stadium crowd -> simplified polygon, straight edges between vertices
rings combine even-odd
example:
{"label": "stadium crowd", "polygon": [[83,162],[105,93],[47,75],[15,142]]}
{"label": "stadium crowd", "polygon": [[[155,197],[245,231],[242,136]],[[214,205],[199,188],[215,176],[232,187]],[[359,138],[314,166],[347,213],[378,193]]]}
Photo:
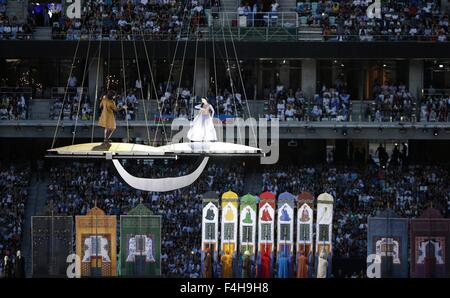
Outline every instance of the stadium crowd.
{"label": "stadium crowd", "polygon": [[28,118],[28,101],[26,96],[22,94],[19,95],[15,94],[4,94],[0,96],[0,120],[23,120]]}
{"label": "stadium crowd", "polygon": [[316,121],[328,120],[341,121],[349,121],[350,113],[350,96],[343,88],[328,88],[323,85],[318,93],[314,94],[314,98],[306,98],[299,87],[295,92],[291,89],[288,89],[280,82],[273,91],[266,89],[265,95],[266,101],[265,111],[266,110],[266,119],[278,118],[281,120]]}
{"label": "stadium crowd", "polygon": [[8,0],[0,0],[0,40],[19,39],[31,39],[32,30],[32,26],[27,22],[20,22],[16,16],[11,17],[7,15],[8,5]]}
{"label": "stadium crowd", "polygon": [[[200,103],[200,96],[193,94],[189,88],[183,87],[178,88],[171,82],[167,83],[160,83],[158,89],[158,102],[163,115],[181,117],[187,118],[192,117],[193,108]],[[241,92],[237,90],[233,90],[231,91],[226,88],[225,89],[217,91],[217,95],[210,89],[205,96],[210,104],[215,108],[215,116],[242,116],[244,112],[244,107],[246,102]]]}
{"label": "stadium crowd", "polygon": [[368,18],[367,9],[372,2],[367,0],[349,0],[335,1],[329,0],[313,2],[298,1],[295,10],[299,15],[300,23],[310,25],[318,25],[322,27],[325,40],[350,41],[393,41],[410,40],[433,41],[443,42],[448,40],[449,28],[449,19],[447,11],[441,11],[440,1],[431,0],[421,1],[417,0],[405,1],[382,1],[381,6],[380,17]]}
{"label": "stadium crowd", "polygon": [[[12,269],[15,259],[16,253],[20,248],[23,226],[25,210],[25,205],[28,199],[28,188],[30,181],[30,168],[25,166],[6,165],[5,163],[0,163],[0,256],[1,260],[0,265],[0,276],[11,277],[14,273]],[[5,268],[4,256],[8,256],[10,267]]]}
{"label": "stadium crowd", "polygon": [[54,39],[60,39],[75,40],[89,37],[96,39],[117,40],[121,39],[132,40],[148,39],[165,40],[171,40],[180,38],[182,27],[189,27],[192,33],[199,26],[206,24],[205,11],[205,6],[211,4],[203,0],[179,1],[160,1],[152,2],[147,0],[131,1],[116,0],[104,1],[91,1],[87,1],[80,19],[70,19],[65,16],[61,16],[58,22],[53,22],[52,27],[52,34]]}
{"label": "stadium crowd", "polygon": [[49,116],[51,120],[58,120],[60,116],[62,120],[74,120],[78,117],[79,120],[90,120],[93,113],[89,97],[86,93],[81,95],[81,103],[80,100],[80,93],[76,92],[67,92],[64,100],[64,95],[54,100],[50,108],[50,112]]}
{"label": "stadium crowd", "polygon": [[[201,213],[202,205],[200,195],[208,191],[215,191],[220,194],[231,189],[239,193],[243,192],[243,171],[241,167],[227,167],[217,164],[210,165],[196,182],[190,187],[166,193],[146,193],[134,190],[124,184],[103,165],[87,164],[76,164],[69,166],[51,167],[47,193],[49,206],[54,206],[55,213],[69,215],[83,215],[96,204],[108,214],[125,214],[134,207],[142,200],[154,213],[162,216],[162,228],[161,239],[162,243],[161,264],[162,272],[165,276],[176,277],[199,277],[200,268],[201,217],[197,215]],[[181,175],[188,173],[190,168],[187,164],[174,167],[168,164],[164,163],[154,166],[131,164],[126,168],[141,177],[163,177]]]}
{"label": "stadium crowd", "polygon": [[415,100],[405,85],[401,83],[397,85],[386,82],[381,85],[376,81],[373,88],[374,110],[374,114],[369,109],[366,116],[371,117],[371,120],[379,122],[386,121],[412,121],[416,112],[414,108],[415,106]]}
{"label": "stadium crowd", "polygon": [[411,218],[419,216],[432,202],[434,207],[439,209],[444,217],[450,215],[450,186],[445,183],[450,174],[450,169],[446,167],[410,165],[401,167],[396,164],[385,169],[375,165],[370,166],[366,169],[360,168],[328,166],[318,167],[301,167],[287,166],[265,171],[262,175],[264,191],[271,191],[277,194],[287,191],[296,194],[309,190],[315,197],[324,192],[332,194],[335,200],[333,235],[334,239],[334,257],[365,257],[367,253],[367,217],[375,215],[376,211],[388,207],[393,208],[398,215]]}
{"label": "stadium crowd", "polygon": [[[262,186],[261,191],[271,191],[277,194],[287,191],[297,194],[307,190],[315,196],[323,192],[329,192],[335,199],[333,235],[334,257],[364,258],[367,252],[367,217],[388,206],[404,217],[417,217],[431,202],[446,218],[450,213],[450,185],[446,182],[450,176],[450,169],[445,166],[431,166],[409,165],[406,158],[397,150],[390,156],[387,167],[380,167],[373,162],[365,168],[330,164],[319,166],[290,166],[279,165],[263,171],[261,177]],[[202,209],[201,194],[214,190],[218,195],[230,189],[240,194],[244,193],[245,169],[239,166],[225,166],[219,163],[211,164],[203,174],[192,186],[167,193],[147,193],[135,190],[125,185],[108,168],[105,164],[93,163],[74,163],[70,165],[61,164],[52,166],[49,172],[47,195],[47,206],[52,208],[57,215],[85,215],[95,204],[108,214],[115,215],[126,214],[142,200],[154,213],[162,216],[162,247],[161,260],[163,275],[173,277],[200,277],[200,241],[201,219],[198,215]],[[30,174],[29,168],[11,167],[2,166],[0,173],[1,204],[0,251],[2,259],[5,255],[13,256],[19,248],[25,204],[27,199]],[[169,161],[158,161],[153,164],[134,162],[128,162],[127,169],[135,175],[142,177],[162,177],[182,175],[190,171],[190,166],[186,162],[172,167]]]}
{"label": "stadium crowd", "polygon": [[420,105],[420,122],[449,122],[448,113],[450,106],[450,98],[449,94],[436,92],[431,85],[428,91],[421,100]]}

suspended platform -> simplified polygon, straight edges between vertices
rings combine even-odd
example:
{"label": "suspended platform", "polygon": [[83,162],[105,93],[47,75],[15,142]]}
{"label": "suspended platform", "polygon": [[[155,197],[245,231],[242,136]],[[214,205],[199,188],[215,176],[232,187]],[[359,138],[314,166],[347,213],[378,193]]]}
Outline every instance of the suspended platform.
{"label": "suspended platform", "polygon": [[[163,192],[170,191],[188,186],[197,180],[206,167],[209,157],[214,156],[262,156],[265,154],[258,148],[238,144],[219,142],[191,142],[189,143],[179,143],[156,147],[138,144],[126,143],[112,143],[107,145],[100,143],[86,143],[50,149],[46,157],[61,158],[77,158],[86,159],[90,158],[111,160],[119,176],[131,187],[142,191]],[[136,177],[129,173],[120,162],[121,159],[141,159],[172,158],[176,159],[181,156],[197,156],[201,157],[201,161],[197,168],[191,173],[179,177],[149,178]]]}
{"label": "suspended platform", "polygon": [[114,159],[144,159],[167,158],[177,158],[183,156],[263,156],[261,149],[244,145],[231,143],[219,142],[191,142],[187,143],[178,143],[155,147],[146,145],[129,143],[111,143],[107,145],[100,143],[85,143],[61,147],[47,150],[47,157],[60,158],[82,158],[105,159],[109,160]]}

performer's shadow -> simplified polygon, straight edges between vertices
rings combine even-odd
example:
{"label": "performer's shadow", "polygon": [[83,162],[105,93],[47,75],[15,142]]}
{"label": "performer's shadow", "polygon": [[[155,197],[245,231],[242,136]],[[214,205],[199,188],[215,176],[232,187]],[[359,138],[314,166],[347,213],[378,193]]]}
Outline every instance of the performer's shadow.
{"label": "performer's shadow", "polygon": [[111,144],[109,143],[102,143],[102,144],[95,146],[91,149],[94,151],[108,151],[111,146]]}

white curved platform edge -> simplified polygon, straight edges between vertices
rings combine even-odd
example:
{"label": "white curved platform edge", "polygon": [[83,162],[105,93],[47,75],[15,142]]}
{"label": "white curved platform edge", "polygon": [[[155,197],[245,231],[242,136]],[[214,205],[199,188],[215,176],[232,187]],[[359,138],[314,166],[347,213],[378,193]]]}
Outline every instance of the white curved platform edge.
{"label": "white curved platform edge", "polygon": [[102,143],[85,143],[67,146],[51,149],[47,152],[51,152],[64,155],[103,155],[106,153],[120,154],[135,155],[161,155],[165,153],[157,147],[149,146],[145,145],[129,143],[111,143],[111,145],[108,149],[104,148],[100,148]]}
{"label": "white curved platform edge", "polygon": [[185,153],[190,154],[195,153],[218,154],[256,154],[262,151],[258,148],[252,147],[239,144],[220,142],[191,142],[189,143],[179,143],[171,144],[159,147],[166,153],[175,153],[173,154]]}
{"label": "white curved platform edge", "polygon": [[242,155],[249,154],[260,154],[262,149],[238,144],[221,142],[191,142],[189,143],[179,143],[156,147],[146,145],[127,143],[111,143],[110,148],[102,147],[100,143],[86,143],[67,146],[47,150],[48,152],[60,155],[85,156],[102,156],[107,154],[112,155],[145,156],[158,156],[184,154],[196,154],[219,155],[223,154],[230,155],[237,154]]}
{"label": "white curved platform edge", "polygon": [[113,159],[112,161],[115,167],[119,174],[126,183],[132,188],[144,191],[155,192],[165,192],[174,190],[188,186],[195,182],[201,174],[206,166],[209,159],[209,157],[204,157],[201,163],[194,172],[184,176],[175,177],[159,178],[155,179],[151,178],[145,178],[137,177],[133,176],[126,171],[122,165],[119,160]]}

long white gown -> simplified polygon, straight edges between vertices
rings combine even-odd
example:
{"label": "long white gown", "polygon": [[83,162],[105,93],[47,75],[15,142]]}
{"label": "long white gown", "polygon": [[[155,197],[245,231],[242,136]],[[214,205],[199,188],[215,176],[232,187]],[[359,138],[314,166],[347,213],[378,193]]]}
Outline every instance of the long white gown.
{"label": "long white gown", "polygon": [[197,105],[195,108],[200,110],[196,116],[191,123],[190,131],[189,129],[187,136],[190,141],[200,142],[217,141],[217,137],[213,122],[214,111],[213,107],[209,104],[202,105]]}

